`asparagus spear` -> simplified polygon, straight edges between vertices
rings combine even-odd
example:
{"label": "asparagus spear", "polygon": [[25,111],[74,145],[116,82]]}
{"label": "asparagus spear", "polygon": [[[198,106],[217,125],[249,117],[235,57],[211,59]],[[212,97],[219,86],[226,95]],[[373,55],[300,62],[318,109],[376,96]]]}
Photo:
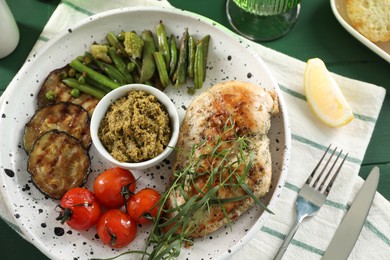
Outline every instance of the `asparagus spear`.
{"label": "asparagus spear", "polygon": [[108,54],[113,62],[115,66],[121,73],[125,78],[126,79],[126,83],[133,83],[133,80],[130,73],[129,72],[126,67],[126,65],[124,61],[121,56],[118,55],[117,52],[116,48],[112,47],[111,46],[108,50]]}

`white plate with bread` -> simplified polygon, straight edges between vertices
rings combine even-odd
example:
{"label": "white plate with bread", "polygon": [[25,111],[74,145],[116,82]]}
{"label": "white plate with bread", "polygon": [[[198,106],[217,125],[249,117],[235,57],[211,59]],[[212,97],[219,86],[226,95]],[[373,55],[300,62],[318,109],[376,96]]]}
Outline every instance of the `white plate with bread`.
{"label": "white plate with bread", "polygon": [[353,36],[385,60],[390,63],[390,1],[386,0],[330,0],[332,10],[336,18],[345,29]]}

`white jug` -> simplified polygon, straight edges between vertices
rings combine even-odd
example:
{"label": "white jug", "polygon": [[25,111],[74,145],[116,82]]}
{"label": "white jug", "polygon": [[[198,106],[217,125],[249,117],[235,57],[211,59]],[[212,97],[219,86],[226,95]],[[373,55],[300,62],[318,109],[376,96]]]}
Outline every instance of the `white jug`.
{"label": "white jug", "polygon": [[19,40],[19,31],[15,20],[5,0],[0,0],[0,59],[5,57],[14,51],[14,50],[18,44]]}

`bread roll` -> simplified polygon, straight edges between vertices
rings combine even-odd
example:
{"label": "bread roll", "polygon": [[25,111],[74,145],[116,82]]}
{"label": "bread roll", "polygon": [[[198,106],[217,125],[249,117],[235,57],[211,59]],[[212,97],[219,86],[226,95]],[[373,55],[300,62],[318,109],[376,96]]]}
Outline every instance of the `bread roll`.
{"label": "bread roll", "polygon": [[368,39],[373,42],[384,42],[390,40],[390,0],[346,0],[347,13],[351,22],[353,27]]}

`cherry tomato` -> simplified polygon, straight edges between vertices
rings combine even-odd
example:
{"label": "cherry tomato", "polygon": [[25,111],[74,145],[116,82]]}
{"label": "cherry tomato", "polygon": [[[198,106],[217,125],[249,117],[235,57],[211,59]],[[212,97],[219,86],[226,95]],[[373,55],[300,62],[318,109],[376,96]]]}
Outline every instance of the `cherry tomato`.
{"label": "cherry tomato", "polygon": [[125,213],[118,209],[110,209],[103,214],[99,220],[97,226],[97,232],[100,239],[103,243],[108,245],[114,248],[120,248],[125,246],[132,242],[136,236],[137,230],[137,225],[135,221],[129,216]]}
{"label": "cherry tomato", "polygon": [[130,171],[117,167],[106,170],[102,173],[95,179],[94,184],[94,191],[97,197],[101,204],[108,208],[118,208],[124,205],[128,199],[134,192],[136,188],[136,181],[134,175]]}
{"label": "cherry tomato", "polygon": [[85,188],[72,188],[64,194],[61,200],[60,206],[62,210],[57,220],[61,220],[61,223],[66,223],[72,228],[76,230],[86,230],[90,228],[95,225],[98,221],[101,214],[101,209],[100,205],[97,201],[95,195],[89,190]]}
{"label": "cherry tomato", "polygon": [[126,206],[128,214],[138,223],[143,224],[151,223],[157,215],[159,209],[159,205],[157,203],[161,197],[158,191],[154,189],[150,188],[146,188],[141,190],[133,196],[130,199],[127,203]]}

